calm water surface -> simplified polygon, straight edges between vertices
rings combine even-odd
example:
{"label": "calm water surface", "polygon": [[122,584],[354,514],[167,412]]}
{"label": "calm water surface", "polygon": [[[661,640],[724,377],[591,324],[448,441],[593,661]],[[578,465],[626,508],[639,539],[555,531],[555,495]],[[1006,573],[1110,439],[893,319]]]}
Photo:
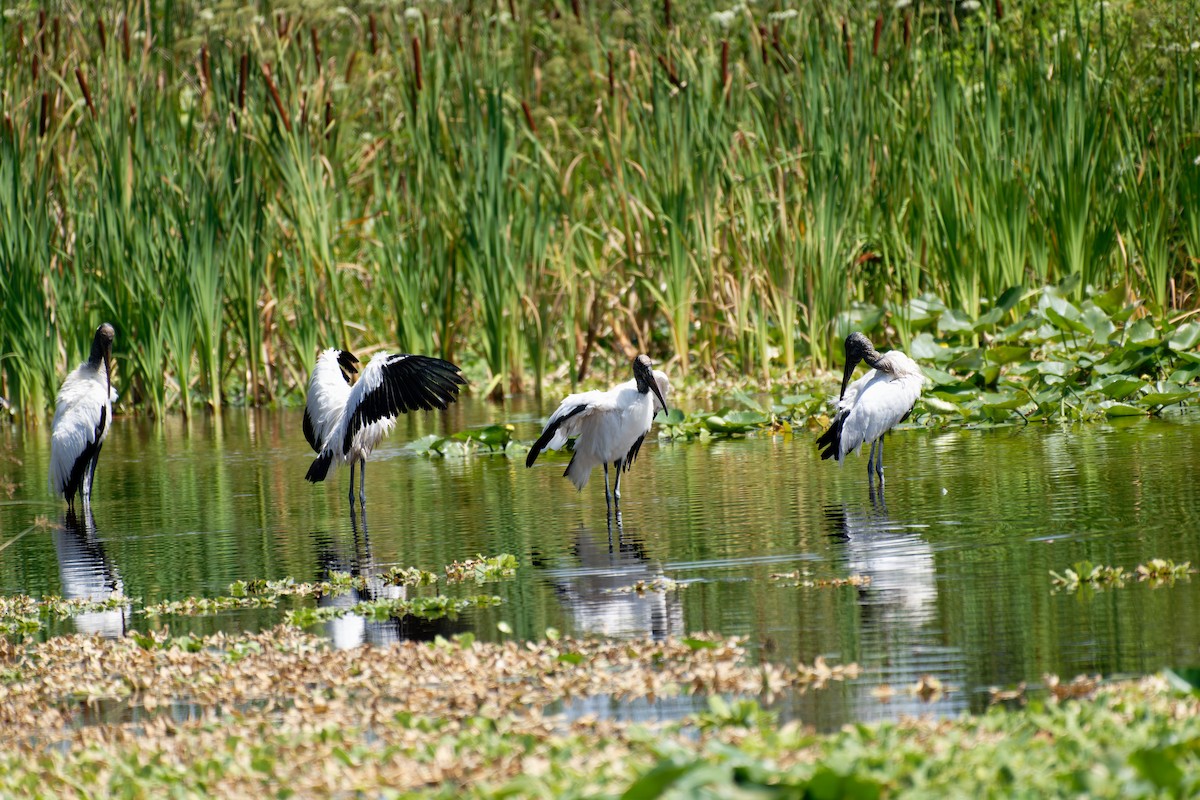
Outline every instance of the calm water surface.
{"label": "calm water surface", "polygon": [[[607,520],[600,471],[582,494],[560,476],[567,459],[552,455],[527,471],[522,453],[429,459],[404,450],[411,438],[497,422],[513,422],[517,439],[533,439],[542,411],[532,405],[499,408],[470,400],[441,415],[406,418],[369,463],[367,523],[348,513],[346,470],[322,486],[302,480],[312,456],[302,436],[300,412],[227,412],[220,423],[118,419],[105,447],[96,479],[93,531],[34,529],[0,552],[0,592],[97,597],[118,588],[146,603],[195,595],[220,596],[234,580],[264,578],[324,579],[334,569],[369,575],[397,564],[431,569],[475,554],[515,553],[521,564],[516,579],[453,592],[499,594],[504,605],[451,620],[374,622],[348,616],[322,629],[340,647],[472,630],[481,638],[498,639],[497,622],[507,621],[519,637],[540,637],[548,626],[579,634],[662,636],[708,631],[744,636],[762,657],[782,662],[856,661],[865,669],[862,680],[792,700],[788,708],[821,727],[906,713],[952,713],[986,705],[987,687],[1039,681],[1044,673],[1142,674],[1166,665],[1200,664],[1200,579],[1155,591],[1142,584],[1086,596],[1052,593],[1049,575],[1085,559],[1128,569],[1155,556],[1200,564],[1200,414],[1106,425],[898,431],[887,440],[887,492],[868,493],[864,456],[841,467],[819,460],[810,435],[647,445],[625,482],[620,520]],[[44,488],[49,451],[46,430],[4,427],[0,437],[0,499],[0,544],[11,541],[41,515],[61,523],[65,513]],[[200,618],[163,618],[173,632],[263,628],[278,622],[280,612],[255,611]],[[112,635],[153,624],[134,608],[79,616],[45,633],[78,630]],[[811,579],[869,575],[867,589],[781,586],[769,576],[798,570]],[[911,699],[902,689],[927,673],[960,690],[931,707]],[[643,718],[678,713],[672,705],[613,706],[599,703],[580,710]],[[687,585],[683,590],[641,596],[610,591],[662,575]],[[889,705],[879,702],[870,691],[883,682],[901,690]]]}

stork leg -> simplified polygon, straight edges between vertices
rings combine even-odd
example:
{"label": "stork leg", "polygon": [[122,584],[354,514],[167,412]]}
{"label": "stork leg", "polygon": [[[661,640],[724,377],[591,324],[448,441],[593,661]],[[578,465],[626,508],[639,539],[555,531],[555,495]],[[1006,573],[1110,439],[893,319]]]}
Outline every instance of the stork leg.
{"label": "stork leg", "polygon": [[360,460],[359,493],[360,507],[365,510],[365,454]]}
{"label": "stork leg", "polygon": [[91,491],[98,459],[98,455],[92,457],[85,472],[81,489],[82,497],[85,510],[90,508],[90,501]]}
{"label": "stork leg", "polygon": [[611,506],[610,490],[609,485],[608,462],[603,462],[603,466],[605,479],[605,491],[606,505]]}
{"label": "stork leg", "polygon": [[868,460],[867,469],[869,484],[873,480],[874,472],[874,464],[878,440],[872,442]]}
{"label": "stork leg", "polygon": [[352,509],[354,502],[354,485],[355,461],[352,459],[350,463],[349,499]]}
{"label": "stork leg", "polygon": [[878,476],[880,484],[882,485],[884,481],[884,468],[882,463],[883,447],[883,437],[881,436],[877,441],[878,447],[875,464],[876,473]]}
{"label": "stork leg", "polygon": [[614,467],[616,472],[616,476],[614,490],[614,499],[618,504],[621,496],[620,491],[620,485],[623,468],[623,461],[620,459],[614,461]]}

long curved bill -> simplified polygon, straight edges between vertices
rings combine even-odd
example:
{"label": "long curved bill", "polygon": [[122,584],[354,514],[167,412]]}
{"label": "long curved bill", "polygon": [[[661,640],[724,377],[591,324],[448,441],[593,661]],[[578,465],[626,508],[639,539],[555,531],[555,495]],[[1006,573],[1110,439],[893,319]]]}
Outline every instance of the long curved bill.
{"label": "long curved bill", "polygon": [[664,398],[659,389],[657,384],[652,375],[649,388],[657,398],[662,407],[664,415],[670,411],[669,410]]}
{"label": "long curved bill", "polygon": [[844,398],[844,394],[860,358],[848,358],[845,367],[841,390],[839,397],[839,401]]}

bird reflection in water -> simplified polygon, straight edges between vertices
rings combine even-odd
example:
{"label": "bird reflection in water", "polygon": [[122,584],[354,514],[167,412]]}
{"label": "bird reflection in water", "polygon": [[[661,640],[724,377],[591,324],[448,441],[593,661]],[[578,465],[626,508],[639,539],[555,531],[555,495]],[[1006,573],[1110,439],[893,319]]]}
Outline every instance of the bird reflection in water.
{"label": "bird reflection in water", "polygon": [[[53,533],[53,537],[64,599],[101,603],[113,597],[124,595],[123,582],[116,568],[109,561],[103,543],[96,535],[95,524],[90,505],[84,505],[81,514],[69,509]],[[120,638],[126,633],[131,610],[128,602],[108,610],[80,612],[72,615],[77,631],[86,634],[98,634],[106,638]]]}
{"label": "bird reflection in water", "polygon": [[[856,590],[861,627],[856,659],[874,683],[887,684],[897,691],[885,712],[876,703],[863,698],[865,718],[876,712],[888,716],[899,714],[925,714],[935,709],[904,691],[931,674],[946,684],[962,685],[964,661],[957,649],[947,647],[938,623],[936,561],[931,546],[907,525],[890,519],[882,488],[871,487],[868,506],[827,506],[825,513],[830,538],[842,544],[840,563],[835,564],[840,574],[868,577],[871,583]],[[939,703],[937,713],[951,713],[966,705],[960,692]]]}
{"label": "bird reflection in water", "polygon": [[641,582],[648,583],[664,576],[661,565],[647,557],[643,538],[634,532],[624,530],[620,509],[608,515],[608,536],[581,525],[575,532],[570,552],[579,566],[552,570],[548,573],[556,594],[571,618],[575,633],[622,637],[648,637],[660,639],[684,633],[682,603],[677,592],[648,590],[643,594],[620,590]]}
{"label": "bird reflection in water", "polygon": [[[361,602],[406,599],[408,587],[385,583],[381,576],[391,565],[381,566],[374,556],[368,532],[366,509],[359,512],[352,505],[350,511],[351,541],[321,533],[313,534],[318,542],[319,580],[329,580],[334,572],[348,573],[355,578],[365,578],[365,589],[353,589],[343,594],[323,596],[318,599],[318,607],[351,608]],[[348,612],[325,623],[326,634],[337,649],[347,649],[366,644],[384,646],[403,640],[431,640],[438,636],[448,637],[467,629],[465,624],[447,619],[426,620],[405,616],[379,620]]]}

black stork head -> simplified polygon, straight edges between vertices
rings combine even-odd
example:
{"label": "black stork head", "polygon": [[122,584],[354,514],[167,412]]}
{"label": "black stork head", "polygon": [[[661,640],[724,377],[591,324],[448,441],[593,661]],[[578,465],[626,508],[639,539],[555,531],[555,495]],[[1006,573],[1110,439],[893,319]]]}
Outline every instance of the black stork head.
{"label": "black stork head", "polygon": [[339,350],[337,359],[342,372],[343,376],[347,383],[351,383],[351,376],[356,375],[358,371],[358,365],[360,362],[349,350]]}
{"label": "black stork head", "polygon": [[115,328],[109,323],[103,323],[97,329],[95,333],[88,363],[93,369],[99,369],[100,365],[104,364],[111,381],[112,365],[112,348],[115,338]]}
{"label": "black stork head", "polygon": [[861,361],[865,361],[873,367],[880,355],[874,348],[869,340],[861,332],[855,332],[848,335],[844,343],[845,361],[844,373],[839,400],[843,397],[857,364]]}
{"label": "black stork head", "polygon": [[659,401],[665,413],[668,407],[655,379],[650,358],[644,354],[640,354],[633,361],[633,371],[638,391],[641,395],[652,391]]}

